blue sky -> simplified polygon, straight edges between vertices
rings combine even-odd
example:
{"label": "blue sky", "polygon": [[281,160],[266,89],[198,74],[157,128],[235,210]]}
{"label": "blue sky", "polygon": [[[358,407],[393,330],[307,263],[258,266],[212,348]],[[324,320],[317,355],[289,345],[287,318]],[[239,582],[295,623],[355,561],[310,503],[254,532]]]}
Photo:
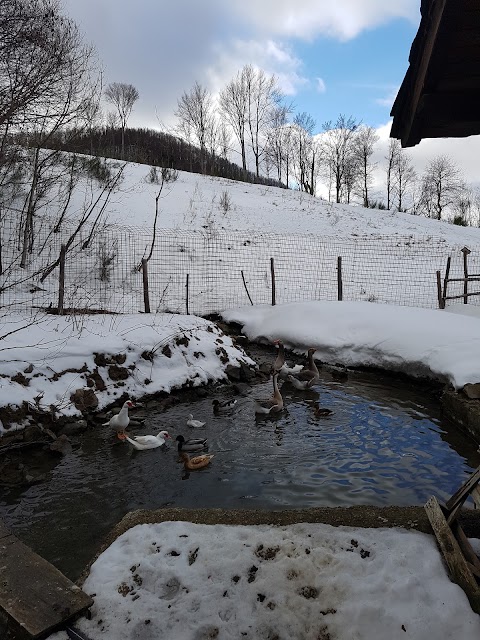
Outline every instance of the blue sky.
{"label": "blue sky", "polygon": [[364,31],[355,38],[347,41],[340,41],[324,36],[318,36],[313,43],[295,43],[295,53],[303,62],[306,77],[321,78],[326,86],[323,93],[315,86],[302,89],[294,99],[298,109],[308,111],[320,125],[327,120],[335,120],[338,114],[352,115],[367,124],[375,127],[388,122],[392,102],[408,66],[408,57],[411,44],[418,26],[404,19],[396,19],[386,25]]}

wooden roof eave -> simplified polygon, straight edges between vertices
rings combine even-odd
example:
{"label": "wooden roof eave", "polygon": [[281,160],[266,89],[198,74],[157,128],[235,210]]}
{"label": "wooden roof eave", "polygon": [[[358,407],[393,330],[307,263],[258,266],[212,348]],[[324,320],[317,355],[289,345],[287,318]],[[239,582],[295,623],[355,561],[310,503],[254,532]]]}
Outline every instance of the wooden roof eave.
{"label": "wooden roof eave", "polygon": [[391,114],[394,118],[391,131],[391,137],[401,139],[402,147],[408,147],[420,143],[421,137],[416,131],[416,121],[422,108],[421,99],[427,75],[447,0],[432,0],[428,2],[423,1],[421,25],[412,46],[409,60],[410,64],[392,109]]}

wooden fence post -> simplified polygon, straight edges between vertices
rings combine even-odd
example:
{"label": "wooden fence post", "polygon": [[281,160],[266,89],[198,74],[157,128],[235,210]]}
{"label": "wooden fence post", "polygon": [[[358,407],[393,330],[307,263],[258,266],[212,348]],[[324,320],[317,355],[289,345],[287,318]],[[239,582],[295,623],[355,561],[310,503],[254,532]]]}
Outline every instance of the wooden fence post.
{"label": "wooden fence post", "polygon": [[144,306],[145,313],[150,313],[149,289],[148,284],[148,270],[147,266],[148,262],[147,259],[142,259],[141,263],[142,265],[143,286]]}
{"label": "wooden fence post", "polygon": [[445,300],[442,295],[442,293],[441,272],[439,270],[436,272],[437,282],[437,288],[438,304],[440,309],[444,309],[445,307]]}
{"label": "wooden fence post", "polygon": [[451,256],[447,257],[447,262],[445,276],[443,286],[443,298],[445,301],[445,299],[447,295],[447,289],[448,283],[451,264]]}
{"label": "wooden fence post", "polygon": [[59,283],[58,302],[58,306],[57,310],[59,316],[64,314],[64,302],[65,280],[65,271],[66,251],[66,247],[63,243],[60,250],[59,265]]}
{"label": "wooden fence post", "polygon": [[463,253],[464,273],[464,304],[468,304],[468,272],[467,257],[471,252],[466,246],[460,251]]}
{"label": "wooden fence post", "polygon": [[189,275],[187,272],[186,279],[186,314],[189,315]]}
{"label": "wooden fence post", "polygon": [[339,301],[343,301],[343,290],[342,269],[342,257],[340,256],[338,257],[337,258],[337,287],[338,293],[337,297]]}
{"label": "wooden fence post", "polygon": [[274,263],[274,259],[272,256],[270,259],[271,280],[272,298],[272,303],[271,301],[272,306],[276,306],[276,293],[275,276]]}
{"label": "wooden fence post", "polygon": [[245,279],[243,270],[241,270],[241,274],[243,282],[243,284],[249,300],[252,306],[253,306],[253,302],[249,293]]}

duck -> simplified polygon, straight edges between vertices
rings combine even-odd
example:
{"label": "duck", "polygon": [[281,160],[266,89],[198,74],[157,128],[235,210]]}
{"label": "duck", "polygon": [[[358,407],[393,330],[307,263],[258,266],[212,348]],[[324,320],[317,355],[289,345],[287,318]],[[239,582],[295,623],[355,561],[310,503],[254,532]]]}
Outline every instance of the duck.
{"label": "duck", "polygon": [[295,375],[303,369],[303,365],[294,365],[294,367],[289,367],[285,361],[285,349],[283,343],[279,340],[275,340],[274,342],[278,347],[278,352],[277,357],[274,363],[272,368],[274,372],[278,371],[280,379],[286,379],[289,374]]}
{"label": "duck", "polygon": [[272,379],[273,381],[273,389],[274,391],[273,396],[265,400],[255,400],[255,414],[265,414],[276,413],[282,411],[284,404],[282,396],[278,387],[278,372],[274,372]]}
{"label": "duck", "polygon": [[213,411],[214,415],[218,416],[219,414],[227,412],[233,408],[237,404],[237,400],[233,399],[222,401],[216,399],[212,401]]}
{"label": "duck", "polygon": [[187,453],[181,451],[180,456],[184,464],[184,468],[187,470],[195,470],[203,468],[210,464],[211,459],[215,456],[212,454],[205,454],[200,456],[196,456],[191,458]]}
{"label": "duck", "polygon": [[188,417],[186,425],[192,428],[200,428],[202,427],[207,423],[196,420],[193,418],[193,414],[189,414]]}
{"label": "duck", "polygon": [[310,388],[319,381],[319,372],[314,361],[313,355],[315,352],[315,348],[308,348],[308,367],[303,369],[295,374],[288,374],[287,378],[296,389],[303,390]]}
{"label": "duck", "polygon": [[177,435],[176,440],[178,443],[178,450],[180,454],[183,451],[199,451],[204,449],[208,447],[207,439],[186,439],[181,435]]}
{"label": "duck", "polygon": [[318,406],[314,408],[314,416],[318,418],[319,417],[325,417],[330,415],[333,414],[333,410],[326,408]]}
{"label": "duck", "polygon": [[130,400],[124,401],[124,403],[119,413],[115,415],[107,422],[102,424],[102,426],[109,426],[117,431],[117,436],[121,439],[125,439],[121,437],[125,435],[125,431],[129,424],[130,420],[128,413],[128,409],[133,407],[136,405]]}
{"label": "duck", "polygon": [[158,433],[157,436],[150,435],[140,436],[135,436],[132,438],[125,434],[125,440],[131,444],[134,448],[138,450],[142,450],[153,449],[164,445],[167,439],[171,437],[168,432],[163,430]]}

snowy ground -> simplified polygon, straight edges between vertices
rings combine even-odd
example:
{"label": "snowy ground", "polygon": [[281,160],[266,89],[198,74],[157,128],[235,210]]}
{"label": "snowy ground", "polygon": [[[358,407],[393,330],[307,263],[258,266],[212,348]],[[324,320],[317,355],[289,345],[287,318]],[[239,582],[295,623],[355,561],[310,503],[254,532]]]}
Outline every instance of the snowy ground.
{"label": "snowy ground", "polygon": [[[409,235],[432,236],[446,238],[450,244],[480,244],[480,229],[470,227],[466,228],[403,213],[369,209],[356,206],[334,204],[297,191],[251,184],[180,171],[178,180],[163,189],[160,205],[159,228],[174,229],[203,229],[205,224],[228,230],[245,230],[281,233],[296,233],[346,237],[354,235]],[[106,215],[109,223],[152,227],[155,211],[155,198],[160,187],[145,181],[151,167],[128,162],[119,190],[111,199],[106,209]],[[85,199],[96,197],[91,192],[89,184],[82,193],[81,185],[75,194],[72,212],[79,211]],[[220,199],[225,191],[228,195],[230,206],[227,212],[220,206]]]}
{"label": "snowy ground", "polygon": [[[212,322],[193,316],[177,316],[168,314],[115,316],[40,316],[32,323],[31,317],[11,314],[2,326],[0,370],[0,406],[11,405],[19,406],[25,401],[47,412],[52,404],[59,415],[80,415],[69,397],[78,389],[87,389],[87,377],[96,369],[106,385],[103,391],[96,386],[95,392],[99,401],[99,409],[113,403],[119,397],[126,394],[135,400],[147,394],[179,388],[190,381],[195,386],[224,378],[227,364],[238,365],[241,361],[253,362],[241,351]],[[121,365],[128,373],[128,377],[118,383],[108,376],[109,365],[95,362],[95,353],[110,356],[125,355],[125,360]]]}
{"label": "snowy ground", "polygon": [[[224,378],[226,365],[250,360],[212,322],[193,316],[135,314],[124,316],[96,316],[74,317],[42,316],[32,325],[29,316],[12,315],[3,327],[2,358],[0,362],[0,407],[8,404],[20,406],[24,401],[47,410],[53,404],[60,415],[80,415],[69,397],[76,389],[87,388],[87,377],[96,368],[106,384],[104,391],[96,389],[100,409],[125,394],[138,399],[145,395],[180,387],[190,380],[194,386]],[[451,312],[357,302],[311,302],[271,306],[264,305],[246,307],[222,313],[226,320],[241,323],[245,334],[252,340],[282,340],[287,347],[304,354],[311,345],[316,349],[316,358],[325,363],[350,366],[365,365],[448,381],[458,389],[469,383],[480,383],[480,349],[479,316],[470,315],[474,308],[467,305],[457,305]],[[96,367],[95,354],[126,354],[126,359],[122,366],[129,371],[129,377],[119,385],[108,377],[108,365]]]}
{"label": "snowy ground", "polygon": [[[466,384],[480,382],[480,354],[479,315],[473,315],[474,310],[467,305],[456,305],[454,314],[439,310],[420,309],[362,302],[309,302],[270,306],[264,305],[227,311],[222,314],[225,320],[237,322],[243,326],[244,333],[252,340],[282,340],[286,346],[304,352],[310,347],[316,347],[315,357],[326,363],[350,366],[367,365],[417,375],[432,377],[452,383],[459,390]],[[464,316],[465,310],[472,315]]]}
{"label": "snowy ground", "polygon": [[[118,538],[96,561],[84,586],[86,592],[94,595],[93,618],[78,622],[78,628],[94,640],[206,640],[210,638],[264,640],[429,640],[477,640],[480,635],[480,617],[473,613],[464,592],[449,580],[432,536],[400,529],[359,529],[318,524],[300,524],[280,527],[254,526],[198,525],[181,521],[135,526]],[[52,635],[50,640],[67,640],[66,633]]]}

